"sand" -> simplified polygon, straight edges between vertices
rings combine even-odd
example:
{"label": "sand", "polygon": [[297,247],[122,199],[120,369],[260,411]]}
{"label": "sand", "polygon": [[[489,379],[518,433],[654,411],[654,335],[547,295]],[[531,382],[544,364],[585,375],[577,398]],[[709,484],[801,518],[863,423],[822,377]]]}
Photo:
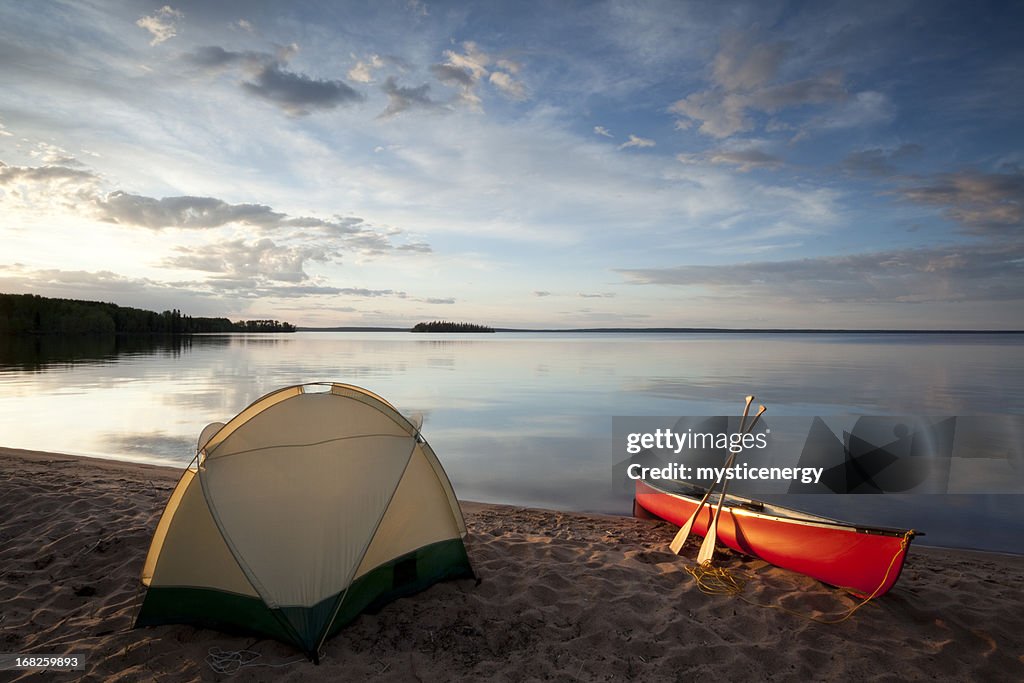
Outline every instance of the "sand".
{"label": "sand", "polygon": [[[326,644],[322,665],[314,666],[283,643],[185,626],[131,629],[140,571],[153,527],[178,476],[174,469],[0,448],[0,652],[33,654],[78,653],[88,658],[85,671],[62,673],[0,672],[0,680],[181,681],[185,680],[562,681],[672,681],[712,675],[715,680],[1024,680],[1024,557],[913,547],[898,586],[839,625],[821,625],[776,609],[754,607],[732,597],[702,595],[683,568],[696,554],[696,543],[677,558],[666,550],[675,529],[667,523],[464,502],[470,558],[482,581],[447,582],[363,616]],[[748,580],[746,598],[818,617],[842,614],[857,601],[817,581],[724,551],[717,560]],[[231,676],[215,673],[206,661],[211,648],[260,653],[256,662],[281,666],[246,667]]]}

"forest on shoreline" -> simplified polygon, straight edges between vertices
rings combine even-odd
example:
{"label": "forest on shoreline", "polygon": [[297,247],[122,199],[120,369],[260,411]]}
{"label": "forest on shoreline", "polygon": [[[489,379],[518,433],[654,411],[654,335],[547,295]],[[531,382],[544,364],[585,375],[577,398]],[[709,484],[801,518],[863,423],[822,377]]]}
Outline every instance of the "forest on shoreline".
{"label": "forest on shoreline", "polygon": [[32,294],[0,294],[0,335],[183,335],[205,333],[251,332],[294,332],[296,328],[292,324],[275,320],[260,320],[234,321],[219,317],[195,317],[182,314],[177,308],[160,313],[103,302],[44,297]]}
{"label": "forest on shoreline", "polygon": [[496,331],[493,328],[482,325],[470,323],[461,323],[445,321],[434,321],[432,322],[421,322],[416,324],[410,331],[416,333],[422,333],[426,332],[433,333],[492,333]]}

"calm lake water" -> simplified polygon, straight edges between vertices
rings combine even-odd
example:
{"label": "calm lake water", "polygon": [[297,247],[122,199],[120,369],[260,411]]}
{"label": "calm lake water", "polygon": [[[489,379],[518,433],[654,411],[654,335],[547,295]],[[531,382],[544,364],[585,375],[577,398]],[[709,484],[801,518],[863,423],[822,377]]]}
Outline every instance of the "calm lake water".
{"label": "calm lake water", "polygon": [[[209,422],[226,420],[263,394],[286,385],[315,381],[337,381],[363,386],[385,397],[404,413],[424,416],[423,434],[436,451],[461,498],[559,509],[630,513],[630,496],[611,487],[612,415],[736,415],[746,394],[755,393],[774,415],[971,415],[1024,413],[1024,335],[995,335],[498,333],[486,335],[414,335],[407,333],[299,333],[288,335],[210,335],[177,340],[0,340],[0,445],[181,466],[192,460],[197,434]],[[928,544],[1024,552],[1024,495],[789,496],[787,504],[859,521],[923,529]]]}

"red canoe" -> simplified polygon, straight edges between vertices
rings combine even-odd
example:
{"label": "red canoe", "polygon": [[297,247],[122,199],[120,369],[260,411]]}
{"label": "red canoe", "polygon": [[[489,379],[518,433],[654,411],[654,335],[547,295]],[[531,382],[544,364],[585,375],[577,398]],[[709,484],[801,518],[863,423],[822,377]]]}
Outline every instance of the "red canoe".
{"label": "red canoe", "polygon": [[[899,577],[914,531],[854,525],[739,496],[727,495],[718,521],[717,538],[720,544],[778,566],[810,576],[828,584],[848,589],[859,597],[878,597],[891,589]],[[696,509],[707,489],[676,482],[648,482],[636,480],[636,505],[653,515],[682,527]],[[693,524],[692,532],[702,536],[706,534],[718,497],[714,493]]]}

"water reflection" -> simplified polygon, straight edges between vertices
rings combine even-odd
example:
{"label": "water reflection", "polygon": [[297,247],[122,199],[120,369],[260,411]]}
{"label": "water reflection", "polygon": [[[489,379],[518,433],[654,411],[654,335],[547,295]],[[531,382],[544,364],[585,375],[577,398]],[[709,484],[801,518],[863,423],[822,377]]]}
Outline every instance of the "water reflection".
{"label": "water reflection", "polygon": [[226,346],[231,340],[221,336],[112,336],[67,337],[55,335],[42,336],[12,337],[0,336],[0,372],[8,370],[24,370],[39,371],[51,366],[72,363],[97,362],[109,362],[123,356],[156,355],[175,358],[189,351],[195,345]]}
{"label": "water reflection", "polygon": [[142,456],[148,459],[156,458],[179,459],[183,453],[187,453],[195,449],[196,440],[157,432],[127,433],[129,432],[98,435],[97,440],[106,447],[106,452],[120,454],[127,459]]}
{"label": "water reflection", "polygon": [[[898,414],[903,415],[962,415],[1024,412],[1024,347],[1017,335],[729,335],[517,334],[420,336],[403,333],[297,333],[286,335],[206,335],[187,338],[143,338],[69,341],[55,338],[0,340],[0,446],[183,464],[191,459],[196,436],[208,422],[230,418],[263,394],[286,385],[314,381],[340,381],[364,386],[388,399],[407,414],[425,414],[424,430],[462,498],[568,509],[629,513],[630,494],[611,490],[611,417],[617,415],[732,415],[751,391],[770,406],[770,415]],[[925,505],[886,500],[884,504],[833,500],[834,514],[857,518],[878,514],[889,515],[888,523],[926,528],[929,542],[1009,548],[1007,538],[1024,538],[1023,497],[1003,495],[997,505],[985,499],[958,501],[974,524],[947,526],[948,508],[939,496]]]}
{"label": "water reflection", "polygon": [[741,396],[753,390],[772,405],[785,404],[788,415],[822,415],[821,406],[840,408],[849,413],[891,412],[909,414],[963,414],[973,412],[1014,412],[1024,407],[1024,372],[1020,335],[977,335],[947,336],[917,335],[854,336],[824,335],[783,335],[769,338],[743,335],[733,339],[716,339],[713,343],[725,345],[736,357],[689,346],[694,362],[682,372],[655,372],[638,378],[627,390],[659,398],[676,399]]}

